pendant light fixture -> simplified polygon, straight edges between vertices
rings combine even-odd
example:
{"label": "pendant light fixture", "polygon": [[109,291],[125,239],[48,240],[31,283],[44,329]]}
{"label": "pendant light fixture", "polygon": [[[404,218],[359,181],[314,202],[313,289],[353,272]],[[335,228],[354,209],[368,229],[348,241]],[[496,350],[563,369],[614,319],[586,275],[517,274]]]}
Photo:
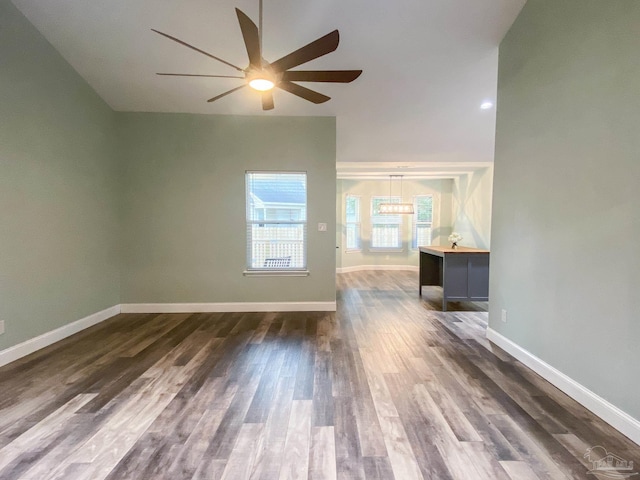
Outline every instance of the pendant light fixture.
{"label": "pendant light fixture", "polygon": [[[402,195],[402,183],[403,175],[389,175],[389,203],[381,203],[379,206],[379,214],[414,214],[414,208],[413,203],[402,203],[403,198]],[[400,203],[391,203],[391,184],[394,177],[400,179]]]}

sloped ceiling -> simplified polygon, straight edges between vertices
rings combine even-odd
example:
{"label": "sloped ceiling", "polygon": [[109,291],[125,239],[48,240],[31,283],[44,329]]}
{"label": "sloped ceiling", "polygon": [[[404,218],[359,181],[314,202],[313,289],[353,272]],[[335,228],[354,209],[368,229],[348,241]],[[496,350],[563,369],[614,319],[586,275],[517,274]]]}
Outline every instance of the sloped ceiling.
{"label": "sloped ceiling", "polygon": [[337,159],[342,169],[357,161],[364,164],[407,165],[421,174],[448,164],[468,165],[470,170],[493,160],[495,109],[480,110],[483,100],[496,100],[498,44],[527,0],[264,0],[264,57],[271,62],[336,28],[342,37],[337,51],[302,66],[297,69],[363,69],[363,75],[351,84],[304,84],[332,97],[326,104],[314,105],[279,89],[274,94],[276,109],[263,113],[257,93],[246,88],[210,104],[205,100],[241,84],[242,80],[165,77],[156,76],[155,72],[174,72],[234,75],[235,70],[153,33],[151,28],[167,32],[244,68],[248,63],[234,8],[240,8],[258,23],[258,0],[31,0],[12,0],[22,12],[113,109],[120,111],[172,112],[250,115],[331,115],[337,117]]}

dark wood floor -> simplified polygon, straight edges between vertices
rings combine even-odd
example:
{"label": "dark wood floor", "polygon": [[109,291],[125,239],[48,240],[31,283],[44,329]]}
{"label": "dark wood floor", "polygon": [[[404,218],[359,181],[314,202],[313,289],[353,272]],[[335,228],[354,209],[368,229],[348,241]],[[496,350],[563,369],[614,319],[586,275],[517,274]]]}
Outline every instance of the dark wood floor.
{"label": "dark wood floor", "polygon": [[589,479],[606,477],[588,474],[587,448],[598,445],[640,466],[640,448],[484,339],[487,304],[451,304],[449,313],[435,311],[440,301],[438,288],[426,289],[424,300],[417,296],[417,274],[412,272],[364,272],[338,275],[338,311],[334,313],[257,313],[120,315],[37,353],[0,369],[0,479],[111,479],[397,479]]}

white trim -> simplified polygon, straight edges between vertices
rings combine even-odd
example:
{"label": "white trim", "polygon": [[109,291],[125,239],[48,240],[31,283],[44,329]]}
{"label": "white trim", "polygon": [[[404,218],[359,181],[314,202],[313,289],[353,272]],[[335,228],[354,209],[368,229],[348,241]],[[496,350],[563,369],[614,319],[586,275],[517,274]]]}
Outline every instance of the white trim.
{"label": "white trim", "polygon": [[286,302],[278,303],[274,302],[266,303],[197,303],[171,304],[167,303],[157,304],[125,304],[113,306],[23,342],[0,351],[0,367],[26,356],[72,335],[121,313],[166,313],[231,312],[273,312],[296,311],[336,311],[336,301],[331,302]]}
{"label": "white trim", "polygon": [[121,313],[189,313],[238,312],[272,312],[305,311],[336,311],[336,301],[331,302],[254,302],[222,303],[147,303],[121,304]]}
{"label": "white trim", "polygon": [[450,161],[395,162],[364,162],[358,161],[336,162],[337,179],[355,179],[388,180],[389,175],[395,175],[402,174],[405,180],[430,179],[446,179],[457,178],[462,175],[474,173],[480,169],[493,166],[493,160],[488,161],[470,162],[459,161],[453,157]]}
{"label": "white trim", "polygon": [[347,273],[359,271],[377,270],[400,271],[419,271],[419,267],[414,265],[360,265],[356,266],[346,267],[341,267],[336,268],[336,273]]}
{"label": "white trim", "polygon": [[367,249],[369,253],[402,253],[405,251],[404,248],[400,248],[380,247],[371,247]]}
{"label": "white trim", "polygon": [[255,269],[253,270],[246,270],[242,272],[244,276],[275,276],[286,277],[284,276],[293,277],[305,277],[310,275],[310,272],[307,270],[283,270]]}
{"label": "white trim", "polygon": [[574,380],[491,328],[487,328],[486,338],[507,352],[589,410],[636,443],[640,444],[640,421],[620,409]]}
{"label": "white trim", "polygon": [[0,352],[0,366],[2,366],[19,359],[41,349],[92,326],[97,324],[122,312],[119,304],[95,313],[46,333],[30,339],[1,351]]}

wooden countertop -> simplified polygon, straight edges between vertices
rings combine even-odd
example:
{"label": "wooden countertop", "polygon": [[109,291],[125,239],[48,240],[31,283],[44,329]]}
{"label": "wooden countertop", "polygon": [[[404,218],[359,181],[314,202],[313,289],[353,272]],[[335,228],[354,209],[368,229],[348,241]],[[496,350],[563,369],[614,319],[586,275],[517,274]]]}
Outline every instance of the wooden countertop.
{"label": "wooden countertop", "polygon": [[428,253],[434,255],[442,257],[444,254],[469,253],[489,253],[489,250],[475,248],[469,247],[459,246],[455,249],[453,249],[449,246],[421,246],[419,248],[420,252]]}

